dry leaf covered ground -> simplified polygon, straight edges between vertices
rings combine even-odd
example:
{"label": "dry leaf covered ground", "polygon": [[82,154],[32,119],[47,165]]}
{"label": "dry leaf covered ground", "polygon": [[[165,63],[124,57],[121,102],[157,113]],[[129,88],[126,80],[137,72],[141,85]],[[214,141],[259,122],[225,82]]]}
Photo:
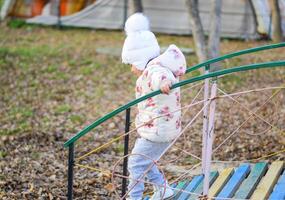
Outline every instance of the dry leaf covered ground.
{"label": "dry leaf covered ground", "polygon": [[[64,199],[66,194],[67,170],[67,149],[63,148],[63,143],[78,131],[98,118],[133,99],[135,79],[127,66],[121,65],[120,58],[97,53],[96,48],[120,48],[124,38],[123,32],[109,31],[98,31],[82,29],[67,29],[59,30],[54,28],[26,26],[18,29],[9,27],[2,23],[0,34],[0,134],[1,138],[0,155],[0,199]],[[236,96],[235,98],[249,109],[254,110],[260,107],[258,114],[275,126],[270,128],[267,124],[255,118],[248,119],[250,113],[231,99],[218,99],[217,103],[215,148],[245,120],[249,119],[214,155],[214,160],[235,161],[247,160],[261,157],[285,148],[284,136],[285,94],[283,89],[271,100],[263,106],[262,105],[277,89]],[[201,134],[202,122],[200,117],[179,140],[176,145],[161,162],[164,170],[169,180],[174,180],[179,175],[165,169],[165,165],[179,168],[188,169],[199,161],[186,154],[182,150],[201,156]],[[274,70],[263,70],[240,73],[220,78],[218,82],[220,89],[230,93],[265,87],[281,86],[285,84],[285,69],[278,68]],[[109,174],[75,167],[75,199],[118,199],[114,193],[114,187],[111,183],[111,178]],[[108,121],[81,139],[76,145],[76,158],[89,151],[105,143],[124,131],[124,113]],[[112,170],[123,151],[123,145],[121,140],[89,156],[80,163],[104,170]],[[222,67],[230,67],[239,65],[277,60],[284,60],[285,48],[266,52],[244,56],[221,63]],[[271,41],[249,41],[223,40],[221,46],[223,54],[239,50],[266,44]],[[158,35],[159,43],[165,46],[173,43],[183,47],[194,47],[192,38],[184,36],[176,36]],[[187,87],[183,88],[183,105],[187,105],[195,96],[202,85],[191,88]],[[183,118],[184,127],[200,109],[201,104],[188,110]],[[194,65],[197,61],[194,55],[187,55],[188,66]],[[284,153],[269,158],[269,160],[284,159]],[[136,136],[132,133],[131,138],[132,144]],[[196,99],[202,100],[202,93]],[[120,170],[121,162],[116,170]],[[115,182],[121,181],[116,177]],[[189,77],[196,74],[184,76]]]}

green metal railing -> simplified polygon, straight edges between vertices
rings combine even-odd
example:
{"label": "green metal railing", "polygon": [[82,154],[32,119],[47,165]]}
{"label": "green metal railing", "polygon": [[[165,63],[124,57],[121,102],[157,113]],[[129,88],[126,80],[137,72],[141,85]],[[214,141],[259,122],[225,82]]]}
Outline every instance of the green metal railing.
{"label": "green metal railing", "polygon": [[[158,90],[153,92],[132,101],[122,106],[100,118],[79,132],[66,142],[64,143],[64,147],[69,147],[68,176],[68,199],[72,200],[73,180],[74,153],[74,143],[83,136],[102,123],[120,113],[126,110],[126,131],[129,131],[130,110],[131,107],[151,97],[161,94],[161,90]],[[175,84],[170,88],[172,89],[186,85],[192,83],[210,78],[216,77],[233,73],[240,72],[257,69],[279,67],[285,67],[285,60],[280,61],[276,61],[261,63],[247,65],[230,68],[216,71],[194,77],[188,79]],[[208,60],[208,61],[198,64],[186,70],[186,74],[187,73],[194,71],[203,67],[207,70],[209,69],[211,64],[231,58],[247,54],[276,48],[285,47],[285,42],[276,44],[262,46],[254,48],[247,49],[224,55],[220,57]],[[123,173],[126,174],[127,157],[124,161],[124,169]],[[126,146],[126,142],[128,145],[128,136],[125,140],[125,155],[127,151]],[[124,195],[126,181],[123,181],[123,197]]]}
{"label": "green metal railing", "polygon": [[[221,70],[204,75],[198,76],[178,83],[173,85],[171,89],[183,86],[187,84],[202,80],[209,78],[228,74],[236,72],[251,70],[255,69],[272,67],[283,66],[285,61],[271,62],[255,64],[248,65]],[[71,144],[75,142],[80,138],[99,125],[109,119],[121,112],[151,97],[161,94],[161,90],[158,90],[153,92],[132,101],[126,104],[111,112],[99,119],[94,122],[90,125],[86,127],[66,142],[64,143],[64,147],[68,147]],[[186,73],[188,73],[211,64],[227,59],[250,53],[276,48],[285,47],[285,42],[283,43],[263,46],[244,50],[225,55],[220,57],[209,60],[203,63],[199,64],[187,69]]]}
{"label": "green metal railing", "polygon": [[221,61],[231,58],[239,56],[246,54],[248,54],[256,52],[261,51],[278,48],[283,47],[285,47],[285,42],[281,43],[274,44],[261,46],[259,47],[251,48],[235,52],[228,54],[215,58],[209,60],[199,64],[195,65],[190,68],[187,69],[186,72],[187,73],[194,71],[207,65],[208,65]]}

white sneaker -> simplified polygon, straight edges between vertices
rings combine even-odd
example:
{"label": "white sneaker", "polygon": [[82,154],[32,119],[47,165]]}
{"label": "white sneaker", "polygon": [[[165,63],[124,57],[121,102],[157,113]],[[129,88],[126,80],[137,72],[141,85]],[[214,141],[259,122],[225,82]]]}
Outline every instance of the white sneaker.
{"label": "white sneaker", "polygon": [[168,188],[167,186],[164,193],[164,187],[155,187],[154,193],[150,199],[151,200],[161,200],[171,198],[174,194],[173,190],[168,186]]}

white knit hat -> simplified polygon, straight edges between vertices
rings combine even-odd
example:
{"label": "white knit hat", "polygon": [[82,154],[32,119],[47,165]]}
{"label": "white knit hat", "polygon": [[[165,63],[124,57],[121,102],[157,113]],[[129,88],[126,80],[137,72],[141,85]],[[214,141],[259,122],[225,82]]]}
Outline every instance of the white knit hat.
{"label": "white knit hat", "polygon": [[157,41],[155,36],[149,29],[149,22],[147,18],[141,13],[136,13],[129,17],[125,24],[125,29],[127,36],[124,43],[122,51],[122,62],[128,64],[133,64],[136,68],[140,70],[144,70],[149,60],[150,60],[158,56],[160,52],[160,48]]}

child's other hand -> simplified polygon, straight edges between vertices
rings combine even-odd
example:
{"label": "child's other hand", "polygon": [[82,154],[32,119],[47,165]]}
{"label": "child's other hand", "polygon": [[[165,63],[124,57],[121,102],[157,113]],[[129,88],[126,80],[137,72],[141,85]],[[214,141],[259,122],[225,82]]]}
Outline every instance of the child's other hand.
{"label": "child's other hand", "polygon": [[160,89],[161,90],[163,94],[169,94],[169,93],[171,89],[170,88],[172,85],[171,81],[166,81],[162,83]]}

